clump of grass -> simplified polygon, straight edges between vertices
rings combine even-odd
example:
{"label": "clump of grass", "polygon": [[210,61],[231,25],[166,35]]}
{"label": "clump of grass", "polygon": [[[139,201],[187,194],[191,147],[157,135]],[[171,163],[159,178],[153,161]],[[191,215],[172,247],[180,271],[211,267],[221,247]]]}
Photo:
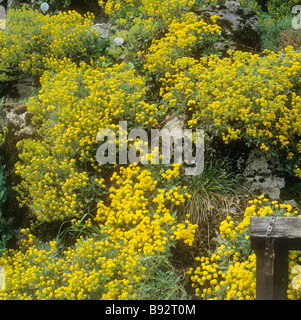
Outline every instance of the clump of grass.
{"label": "clump of grass", "polygon": [[297,50],[301,48],[301,35],[300,30],[295,30],[291,28],[290,28],[283,30],[280,34],[279,44],[280,48],[280,49],[284,48],[288,46],[293,46],[295,50]]}
{"label": "clump of grass", "polygon": [[262,20],[260,24],[261,36],[262,44],[262,48],[270,50],[277,52],[283,48],[288,45],[293,45],[293,41],[288,41],[287,34],[291,34],[290,38],[293,36],[292,21],[292,15],[288,15],[279,20],[273,21],[267,18]]}
{"label": "clump of grass", "polygon": [[189,191],[192,197],[186,201],[183,207],[183,212],[190,215],[190,222],[198,224],[208,220],[208,218],[223,212],[230,211],[230,208],[236,205],[233,198],[237,193],[238,186],[241,186],[242,179],[233,172],[228,172],[226,168],[229,167],[227,158],[226,160],[211,160],[205,163],[205,168],[201,175],[192,177],[188,184]]}

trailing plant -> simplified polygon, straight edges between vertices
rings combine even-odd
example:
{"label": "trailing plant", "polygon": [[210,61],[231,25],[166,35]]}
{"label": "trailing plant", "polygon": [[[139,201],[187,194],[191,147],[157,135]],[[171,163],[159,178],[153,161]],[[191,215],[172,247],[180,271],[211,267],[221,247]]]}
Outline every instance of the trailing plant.
{"label": "trailing plant", "polygon": [[166,74],[163,82],[165,87],[162,88],[161,93],[166,111],[171,109],[192,115],[187,124],[192,128],[206,127],[207,132],[217,136],[221,136],[226,144],[231,140],[244,140],[247,146],[256,146],[266,152],[267,156],[280,157],[286,161],[284,169],[301,178],[300,159],[301,146],[300,141],[300,114],[299,77],[301,70],[300,53],[295,52],[292,47],[288,47],[277,53],[266,50],[263,56],[246,52],[236,51],[227,51],[230,57],[222,59],[215,55],[198,60],[185,58],[177,60],[173,67],[175,75]]}
{"label": "trailing plant", "polygon": [[98,59],[106,51],[106,44],[102,44],[98,34],[92,27],[93,15],[89,14],[82,16],[75,11],[61,12],[54,16],[44,15],[36,10],[23,8],[9,11],[8,21],[5,29],[0,32],[0,81],[6,81],[17,78],[25,74],[29,74],[37,76],[41,76],[44,71],[50,68],[49,60],[60,60],[64,58],[68,58],[77,63],[81,61],[89,62],[94,59]]}
{"label": "trailing plant", "polygon": [[[24,235],[21,250],[16,251],[10,250],[5,252],[0,261],[0,265],[4,266],[7,277],[6,292],[0,292],[0,299],[132,299],[185,298],[186,294],[168,260],[171,254],[170,249],[175,245],[176,241],[184,241],[187,245],[191,246],[194,240],[194,234],[197,226],[190,223],[187,219],[182,222],[176,217],[176,208],[190,196],[183,187],[173,187],[175,179],[179,176],[180,166],[176,164],[170,169],[161,172],[161,181],[155,180],[151,172],[136,165],[131,165],[127,167],[122,167],[112,175],[109,202],[99,201],[97,207],[97,215],[86,220],[72,220],[74,230],[86,231],[87,236],[79,236],[74,246],[68,247],[63,252],[59,241],[52,241],[48,243],[42,243],[32,235],[28,229],[22,231]],[[88,235],[89,230],[93,231]]]}
{"label": "trailing plant", "polygon": [[17,145],[20,151],[20,160],[16,165],[16,173],[22,177],[22,181],[16,189],[20,194],[20,200],[22,204],[29,206],[39,221],[67,220],[75,217],[80,218],[86,213],[95,209],[96,201],[106,193],[106,185],[101,173],[106,169],[98,164],[96,160],[96,154],[98,143],[96,136],[99,130],[107,128],[117,131],[120,119],[128,122],[128,130],[139,125],[146,128],[156,125],[161,115],[158,106],[145,102],[146,88],[142,77],[136,75],[132,65],[123,63],[107,69],[105,59],[101,59],[96,65],[90,66],[83,63],[79,66],[65,58],[61,64],[54,60],[52,66],[53,71],[45,72],[41,79],[42,89],[37,97],[32,97],[28,102],[28,110],[33,115],[32,122],[39,127],[38,132],[41,138],[40,140],[27,139],[20,141]]}

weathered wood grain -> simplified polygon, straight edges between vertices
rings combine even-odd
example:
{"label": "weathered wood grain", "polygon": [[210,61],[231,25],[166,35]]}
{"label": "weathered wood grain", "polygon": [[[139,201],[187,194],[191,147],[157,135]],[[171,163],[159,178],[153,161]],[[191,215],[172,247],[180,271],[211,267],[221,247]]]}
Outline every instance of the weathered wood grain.
{"label": "weathered wood grain", "polygon": [[[273,227],[270,238],[279,241],[281,241],[282,245],[292,250],[297,249],[301,249],[301,217],[277,217]],[[253,249],[259,248],[261,246],[265,244],[266,234],[270,219],[270,217],[251,217],[250,224],[250,234],[251,244]]]}
{"label": "weathered wood grain", "polygon": [[272,217],[251,217],[250,222],[250,233],[251,247],[256,251],[256,299],[261,300],[287,300],[288,276],[288,254],[289,250],[301,250],[301,217],[276,217],[272,230],[267,240],[267,232],[271,218]]}

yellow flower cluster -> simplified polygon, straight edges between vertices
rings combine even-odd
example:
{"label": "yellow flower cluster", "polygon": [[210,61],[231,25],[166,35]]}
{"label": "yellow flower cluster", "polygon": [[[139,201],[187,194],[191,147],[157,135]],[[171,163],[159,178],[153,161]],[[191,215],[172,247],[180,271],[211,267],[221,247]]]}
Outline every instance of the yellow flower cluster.
{"label": "yellow flower cluster", "polygon": [[1,124],[0,129],[0,146],[2,145],[5,140],[6,132],[7,134],[8,129],[7,127],[3,127]]}
{"label": "yellow flower cluster", "polygon": [[267,152],[278,152],[281,148],[288,156],[288,160],[292,159],[291,164],[297,165],[295,173],[301,175],[297,168],[300,164],[301,103],[300,96],[293,90],[300,82],[299,78],[301,70],[300,53],[295,52],[292,47],[288,47],[278,53],[266,51],[264,56],[240,51],[228,51],[230,57],[221,59],[215,55],[202,58],[198,61],[187,57],[175,61],[174,68],[174,74],[167,74],[163,82],[165,86],[161,92],[166,109],[174,108],[176,107],[184,112],[191,112],[192,118],[187,122],[193,129],[201,124],[207,128],[213,128],[215,134],[221,135],[226,144],[231,140],[244,139],[248,145],[252,144],[259,147]]}
{"label": "yellow flower cluster", "polygon": [[299,5],[299,4],[298,0],[289,0],[284,3],[282,1],[278,0],[272,0],[268,1],[267,6],[268,12],[271,17],[271,20],[275,22],[276,20],[280,21],[284,18],[291,14],[292,10],[292,9],[295,5]]}
{"label": "yellow flower cluster", "polygon": [[[220,232],[223,242],[210,257],[196,257],[197,264],[196,268],[192,268],[187,272],[191,275],[192,285],[195,289],[195,295],[203,299],[244,300],[255,299],[256,293],[256,256],[250,247],[249,236],[250,216],[268,216],[272,215],[285,216],[298,216],[298,211],[292,211],[292,205],[280,204],[276,201],[269,202],[263,195],[249,202],[249,206],[246,208],[243,220],[239,223],[235,223],[229,215],[220,225]],[[293,266],[301,262],[301,252],[294,251],[289,253],[289,279],[292,280],[295,276],[292,272]],[[288,291],[288,299],[298,299],[300,296],[300,291],[295,289],[290,280]]]}
{"label": "yellow flower cluster", "polygon": [[142,6],[141,11],[147,16],[153,16],[161,18],[166,26],[170,24],[174,19],[181,15],[182,11],[193,6],[195,1],[191,0],[168,0],[170,1],[162,0],[142,0]]}
{"label": "yellow flower cluster", "polygon": [[85,239],[80,238],[73,248],[67,248],[61,255],[59,249],[59,245],[55,240],[49,243],[43,244],[29,233],[28,239],[23,242],[22,249],[17,252],[7,251],[0,259],[1,265],[5,267],[6,273],[6,290],[0,291],[0,300],[13,299],[27,299],[31,300],[52,299],[116,299],[114,298],[124,299],[128,298],[129,294],[132,294],[131,298],[136,298],[133,288],[129,283],[134,284],[143,278],[143,269],[137,259],[127,254],[119,254],[117,259],[110,253],[117,249],[112,244],[105,240],[103,241],[90,238]]}
{"label": "yellow flower cluster", "polygon": [[162,0],[109,0],[107,1],[99,0],[99,5],[105,8],[106,14],[111,15],[118,14],[119,11],[124,11],[130,14],[134,6],[146,17],[156,17],[162,20],[167,25],[172,22],[174,18],[180,15],[183,9],[188,8],[194,5],[195,0],[168,0],[170,1]]}
{"label": "yellow flower cluster", "polygon": [[100,165],[96,163],[96,151],[98,144],[96,137],[98,131],[104,128],[116,129],[119,120],[128,120],[128,126],[139,126],[148,127],[157,124],[158,110],[155,105],[150,104],[145,101],[146,89],[143,79],[135,75],[135,71],[131,66],[124,63],[110,68],[104,68],[102,58],[98,65],[89,66],[83,63],[79,66],[65,58],[62,63],[52,62],[52,71],[45,72],[41,79],[42,87],[38,96],[30,99],[27,104],[29,112],[33,115],[32,122],[38,126],[38,130],[41,140],[26,139],[19,142],[20,156],[21,161],[16,164],[16,173],[22,177],[22,181],[17,189],[21,197],[21,203],[30,206],[39,221],[63,220],[70,217],[81,217],[83,213],[90,210],[91,199],[98,199],[105,185],[103,179],[99,177]]}
{"label": "yellow flower cluster", "polygon": [[106,204],[100,200],[95,219],[88,219],[83,227],[79,221],[73,221],[74,226],[80,227],[82,231],[91,229],[97,232],[98,236],[84,238],[80,237],[74,246],[66,249],[62,254],[59,250],[60,244],[55,241],[44,244],[40,242],[27,230],[21,231],[27,234],[27,239],[23,241],[21,250],[15,252],[11,250],[5,252],[0,259],[0,264],[5,267],[7,280],[5,292],[0,290],[0,299],[143,299],[145,296],[138,294],[144,290],[146,271],[145,260],[157,254],[169,254],[170,247],[174,245],[176,240],[180,239],[192,246],[197,225],[193,225],[187,220],[183,223],[177,223],[172,206],[178,206],[177,201],[184,202],[187,195],[184,188],[165,189],[158,187],[159,182],[153,180],[151,172],[136,165],[130,165],[113,174],[111,180],[113,184],[110,190],[110,203]]}
{"label": "yellow flower cluster", "polygon": [[[176,210],[190,195],[174,181],[180,174],[180,165],[174,165],[167,168],[142,168],[135,164],[104,173],[105,168],[96,163],[95,154],[99,144],[96,139],[97,131],[106,128],[116,130],[120,120],[127,121],[129,130],[138,126],[149,129],[158,125],[162,112],[156,105],[147,102],[148,94],[144,78],[138,75],[132,64],[122,63],[108,67],[105,58],[84,62],[86,53],[84,43],[93,43],[95,34],[91,31],[89,18],[78,21],[75,13],[67,13],[45,18],[34,11],[12,11],[12,22],[28,15],[28,21],[35,21],[33,29],[28,28],[27,41],[15,51],[10,42],[18,43],[13,22],[3,38],[8,44],[2,46],[17,57],[21,65],[10,65],[17,71],[42,75],[40,80],[42,87],[37,96],[31,97],[27,104],[28,110],[32,115],[32,123],[37,127],[37,136],[33,139],[24,139],[18,143],[20,161],[16,165],[16,172],[23,179],[16,189],[20,195],[20,203],[30,207],[38,223],[57,221],[71,221],[72,227],[65,232],[78,229],[88,236],[78,238],[74,246],[62,248],[62,244],[55,241],[43,244],[26,230],[22,230],[28,234],[19,251],[6,251],[0,260],[7,272],[6,291],[0,291],[0,299],[142,299],[148,296],[144,288],[147,282],[157,281],[151,270],[161,259],[171,255],[170,249],[180,240],[192,246],[197,225],[190,224],[189,219],[177,221]],[[144,10],[161,10],[161,19],[168,19],[167,11],[171,8],[175,10],[189,1],[172,1],[161,7],[159,2],[149,3]],[[81,51],[81,56],[72,55],[73,45]],[[40,41],[36,46],[30,47],[34,40]],[[152,268],[148,268],[148,261],[152,261]],[[7,54],[5,63],[11,63]],[[105,183],[104,176],[112,178]],[[75,44],[77,37],[83,41]],[[91,57],[91,52],[87,52],[87,57]],[[87,34],[88,40],[80,31]],[[21,34],[26,34],[25,27]],[[39,51],[42,46],[46,51]]]}
{"label": "yellow flower cluster", "polygon": [[169,68],[172,59],[179,58],[186,55],[198,54],[206,48],[209,52],[212,43],[216,40],[220,30],[219,26],[215,24],[217,17],[213,17],[209,24],[202,20],[198,21],[197,16],[188,10],[194,5],[194,0],[154,0],[156,1],[144,0],[137,1],[131,0],[110,0],[108,1],[99,1],[100,5],[104,7],[106,11],[121,29],[127,28],[126,43],[124,47],[113,48],[109,52],[114,57],[126,56],[133,61],[140,67],[146,63],[145,69],[158,72],[162,76]]}
{"label": "yellow flower cluster", "polygon": [[[217,252],[217,254],[213,254],[210,258],[204,257],[195,260],[200,261],[200,267],[197,267],[194,271],[194,275],[190,277],[193,283],[192,286],[195,287],[195,295],[199,296],[203,299],[224,300],[250,300],[254,299],[255,289],[255,278],[256,258],[255,254],[250,255],[246,261],[240,262],[238,254],[233,253],[233,248],[222,245]],[[222,268],[223,266],[227,267],[227,272],[223,272]],[[230,262],[227,261],[232,257]],[[192,273],[191,269],[188,273]],[[227,262],[229,263],[228,267]]]}
{"label": "yellow flower cluster", "polygon": [[162,173],[162,177],[165,179],[169,180],[171,177],[175,177],[175,178],[179,176],[180,174],[180,166],[182,165],[178,164],[174,164],[173,167],[173,169],[168,169],[167,168],[166,173]]}
{"label": "yellow flower cluster", "polygon": [[18,76],[21,73],[36,75],[40,76],[44,70],[49,68],[48,63],[48,59],[60,59],[67,57],[75,61],[90,61],[96,54],[95,50],[99,45],[99,35],[91,29],[93,16],[89,14],[83,17],[78,13],[74,11],[60,12],[56,15],[51,16],[42,14],[37,11],[26,9],[25,7],[21,9],[10,10],[6,25],[6,29],[0,32],[0,70],[2,71],[0,80],[3,81],[9,80],[12,75]]}
{"label": "yellow flower cluster", "polygon": [[[211,17],[212,24],[208,24],[203,19],[199,20],[193,12],[189,12],[181,17],[181,21],[175,20],[169,25],[168,30],[164,37],[158,40],[154,40],[151,45],[146,56],[146,61],[145,68],[158,74],[164,74],[171,71],[176,59],[191,55],[193,51],[201,50],[205,44],[208,45],[211,36],[219,33],[221,29],[215,22],[217,18],[216,16]],[[212,36],[212,43],[214,38]]]}
{"label": "yellow flower cluster", "polygon": [[122,9],[130,7],[132,7],[138,2],[135,0],[118,0],[120,1],[110,0],[106,1],[102,0],[98,0],[98,2],[100,6],[105,8],[105,12],[107,15],[111,15],[116,12],[117,12]]}
{"label": "yellow flower cluster", "polygon": [[176,220],[169,208],[170,204],[177,206],[185,202],[185,198],[190,196],[187,193],[183,194],[178,186],[170,189],[158,188],[158,182],[153,179],[150,171],[141,169],[138,165],[130,165],[126,168],[121,167],[119,176],[116,172],[110,179],[117,184],[109,189],[111,202],[110,206],[106,206],[101,200],[98,204],[98,209],[96,219],[108,227],[108,234],[112,234],[116,243],[119,243],[123,251],[129,252],[133,250],[147,254],[153,254],[157,251],[164,252],[166,246],[169,246],[174,238],[183,240],[191,246],[194,239],[194,235],[197,225],[192,225],[187,219],[183,225],[182,223],[176,224]]}

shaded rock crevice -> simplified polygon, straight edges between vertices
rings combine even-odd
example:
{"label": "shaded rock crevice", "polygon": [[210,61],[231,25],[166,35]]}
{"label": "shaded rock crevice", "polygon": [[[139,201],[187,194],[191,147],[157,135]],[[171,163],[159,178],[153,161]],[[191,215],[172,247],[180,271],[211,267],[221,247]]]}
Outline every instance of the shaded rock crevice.
{"label": "shaded rock crevice", "polygon": [[239,1],[226,1],[225,5],[219,5],[215,6],[211,5],[198,9],[193,10],[200,18],[207,20],[212,16],[220,16],[220,19],[216,23],[222,27],[222,35],[224,40],[216,43],[215,47],[221,51],[225,51],[230,49],[234,50],[251,51],[259,52],[261,49],[260,28],[256,12],[250,8],[241,8]]}

